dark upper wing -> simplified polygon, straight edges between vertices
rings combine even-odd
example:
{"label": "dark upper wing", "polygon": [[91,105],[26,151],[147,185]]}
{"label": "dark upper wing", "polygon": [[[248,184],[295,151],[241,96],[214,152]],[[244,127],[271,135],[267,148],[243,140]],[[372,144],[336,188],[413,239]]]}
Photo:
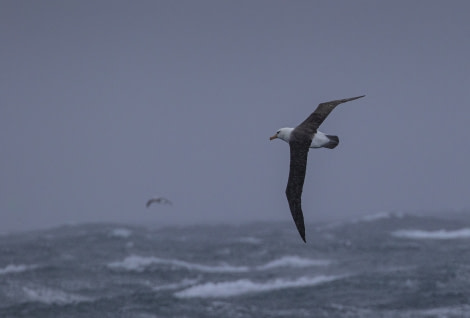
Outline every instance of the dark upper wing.
{"label": "dark upper wing", "polygon": [[296,128],[298,128],[308,134],[313,135],[326,118],[332,111],[335,107],[342,103],[343,103],[364,97],[365,95],[344,99],[337,100],[326,102],[319,104],[315,111],[305,120]]}
{"label": "dark upper wing", "polygon": [[149,199],[146,204],[147,209],[154,201],[154,199]]}
{"label": "dark upper wing", "polygon": [[159,203],[172,205],[172,202],[169,200],[163,197],[160,197],[156,198],[151,198],[151,199],[147,201],[146,205],[147,209],[152,203]]}
{"label": "dark upper wing", "polygon": [[292,216],[300,235],[305,243],[306,242],[305,235],[305,230],[303,214],[301,206],[301,199],[306,170],[307,160],[310,143],[310,139],[301,141],[292,140],[289,142],[290,150],[290,165],[289,176],[286,190],[286,194]]}

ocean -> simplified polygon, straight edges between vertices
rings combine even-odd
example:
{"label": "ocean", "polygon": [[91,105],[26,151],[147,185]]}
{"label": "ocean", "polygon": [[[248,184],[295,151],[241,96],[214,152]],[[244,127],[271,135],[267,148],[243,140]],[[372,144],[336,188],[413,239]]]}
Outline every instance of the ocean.
{"label": "ocean", "polygon": [[117,224],[88,224],[70,225],[44,230],[0,235],[0,317],[135,317],[139,318],[164,317],[172,318],[225,317],[470,317],[470,215],[448,215],[444,217],[394,213],[380,213],[349,221],[306,225],[307,244],[302,242],[292,222],[272,222],[237,225],[158,227]]}

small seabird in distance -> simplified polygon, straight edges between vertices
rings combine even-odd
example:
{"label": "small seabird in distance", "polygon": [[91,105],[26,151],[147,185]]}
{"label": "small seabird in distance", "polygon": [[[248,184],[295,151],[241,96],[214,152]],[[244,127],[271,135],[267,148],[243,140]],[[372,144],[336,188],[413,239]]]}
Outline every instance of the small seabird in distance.
{"label": "small seabird in distance", "polygon": [[167,204],[172,205],[172,202],[169,200],[163,197],[156,197],[149,199],[146,204],[147,209],[151,204],[156,203],[163,204]]}
{"label": "small seabird in distance", "polygon": [[289,205],[291,213],[302,240],[306,243],[304,221],[301,203],[301,199],[305,177],[308,153],[310,148],[324,148],[333,149],[339,144],[339,137],[325,134],[317,130],[319,127],[336,106],[340,104],[364,97],[365,95],[321,103],[311,115],[295,128],[280,128],[269,140],[279,138],[290,144],[290,168],[287,186],[285,191]]}

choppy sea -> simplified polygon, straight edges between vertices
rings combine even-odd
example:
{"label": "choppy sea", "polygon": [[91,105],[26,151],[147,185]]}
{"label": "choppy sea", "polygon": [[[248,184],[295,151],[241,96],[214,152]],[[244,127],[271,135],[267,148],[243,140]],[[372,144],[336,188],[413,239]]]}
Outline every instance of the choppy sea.
{"label": "choppy sea", "polygon": [[380,213],[351,221],[319,224],[307,224],[307,245],[302,242],[292,222],[278,223],[257,223],[241,225],[194,226],[160,228],[118,224],[93,224],[71,225],[45,230],[0,235],[0,317],[143,317],[192,317],[424,317],[470,317],[470,214],[440,217],[390,213]]}

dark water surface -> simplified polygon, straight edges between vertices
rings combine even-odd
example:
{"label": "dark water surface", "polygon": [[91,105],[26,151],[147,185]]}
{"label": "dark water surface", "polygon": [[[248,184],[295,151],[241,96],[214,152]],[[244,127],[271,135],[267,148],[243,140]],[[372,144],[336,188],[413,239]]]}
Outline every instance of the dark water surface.
{"label": "dark water surface", "polygon": [[470,317],[470,217],[440,218],[384,213],[378,214],[349,222],[307,226],[307,244],[302,243],[292,223],[260,223],[238,226],[199,226],[156,229],[118,224],[91,224],[61,227],[48,230],[0,236],[0,317],[246,317]]}

